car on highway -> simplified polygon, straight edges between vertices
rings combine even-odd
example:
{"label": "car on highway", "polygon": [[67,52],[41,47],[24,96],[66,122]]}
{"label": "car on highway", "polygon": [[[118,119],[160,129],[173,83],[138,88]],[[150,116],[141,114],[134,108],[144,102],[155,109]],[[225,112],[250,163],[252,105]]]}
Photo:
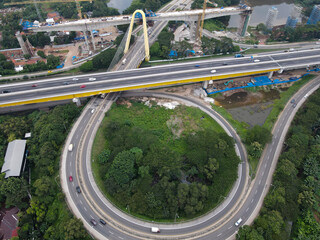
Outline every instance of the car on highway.
{"label": "car on highway", "polygon": [[78,81],[80,79],[76,78],[71,79],[74,81]]}
{"label": "car on highway", "polygon": [[95,78],[89,78],[89,81],[95,81],[97,79]]}
{"label": "car on highway", "polygon": [[307,98],[309,96],[308,92],[304,97],[305,98]]}
{"label": "car on highway", "polygon": [[91,113],[94,113],[95,111],[94,107],[91,111]]}
{"label": "car on highway", "polygon": [[242,218],[240,218],[240,220],[239,218],[237,222],[235,222],[235,226],[239,226],[241,224],[242,220]]}
{"label": "car on highway", "polygon": [[93,219],[90,220],[90,221],[92,225],[96,226],[97,224],[97,222]]}
{"label": "car on highway", "polygon": [[260,62],[260,60],[258,59],[254,59],[255,64],[256,62]]}
{"label": "car on highway", "polygon": [[295,99],[293,99],[292,98],[291,103],[295,103]]}
{"label": "car on highway", "polygon": [[200,67],[200,65],[195,65],[195,67]]}
{"label": "car on highway", "polygon": [[53,72],[49,70],[48,73],[52,73]]}
{"label": "car on highway", "polygon": [[216,73],[216,70],[212,70],[211,73]]}
{"label": "car on highway", "polygon": [[10,90],[3,90],[2,93],[10,93],[12,91]]}
{"label": "car on highway", "polygon": [[81,190],[79,186],[77,186],[76,189],[77,193],[81,193]]}
{"label": "car on highway", "polygon": [[85,85],[81,85],[80,88],[85,88],[87,86]]}
{"label": "car on highway", "polygon": [[160,233],[160,229],[157,227],[152,227],[151,230],[151,232],[156,233]]}
{"label": "car on highway", "polygon": [[222,66],[223,65],[228,65],[228,63],[227,62],[223,62]]}
{"label": "car on highway", "polygon": [[37,84],[33,84],[32,87],[37,87]]}
{"label": "car on highway", "polygon": [[102,219],[100,219],[99,222],[104,225],[106,225],[106,222]]}
{"label": "car on highway", "polygon": [[294,108],[298,105],[296,103],[293,103],[292,107]]}
{"label": "car on highway", "polygon": [[69,176],[69,181],[72,182],[73,182],[73,177],[71,176]]}
{"label": "car on highway", "polygon": [[63,82],[63,85],[69,85],[71,83],[67,82]]}

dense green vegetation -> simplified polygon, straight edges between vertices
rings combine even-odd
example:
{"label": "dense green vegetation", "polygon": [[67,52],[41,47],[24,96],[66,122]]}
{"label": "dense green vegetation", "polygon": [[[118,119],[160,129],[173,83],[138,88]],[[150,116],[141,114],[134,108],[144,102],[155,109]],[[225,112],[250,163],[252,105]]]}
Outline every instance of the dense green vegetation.
{"label": "dense green vegetation", "polygon": [[319,32],[320,26],[320,22],[316,23],[318,24],[312,25],[300,25],[295,28],[286,27],[282,28],[278,28],[275,30],[273,30],[270,36],[267,41],[269,42],[272,41],[290,41],[288,42],[304,41],[316,39],[320,39],[320,30]]}
{"label": "dense green vegetation", "polygon": [[320,108],[318,107],[320,103],[320,91],[318,90],[298,112],[289,131],[282,154],[273,177],[273,182],[269,192],[265,199],[260,215],[255,221],[253,226],[246,226],[241,228],[237,237],[238,240],[260,240],[267,239],[282,240],[289,239],[300,240],[304,239],[315,240],[320,239],[320,226],[319,222],[320,216],[320,153],[319,155],[320,140],[319,136],[320,132]]}
{"label": "dense green vegetation", "polygon": [[177,213],[183,220],[203,213],[215,206],[227,195],[237,177],[237,168],[239,160],[234,150],[234,142],[210,117],[198,110],[190,107],[180,106],[173,110],[166,109],[155,105],[149,107],[131,100],[124,105],[116,105],[109,111],[95,142],[93,158],[93,169],[96,169],[95,175],[100,183],[100,188],[107,193],[111,200],[122,209],[130,209],[130,213],[155,219],[174,219]]}
{"label": "dense green vegetation", "polygon": [[[20,208],[19,231],[19,239],[27,240],[32,239],[38,240],[47,239],[53,240],[76,239],[90,239],[86,233],[80,220],[74,218],[68,209],[59,182],[59,172],[60,152],[68,132],[74,120],[79,114],[81,110],[73,104],[62,106],[58,106],[48,112],[36,111],[29,114],[13,116],[8,115],[0,117],[0,160],[2,166],[7,143],[15,139],[23,138],[26,132],[31,132],[32,136],[27,142],[28,155],[27,160],[27,169],[21,177],[12,177],[4,180],[4,174],[0,174],[0,200],[4,202],[6,207],[13,206],[17,206]],[[31,185],[28,184],[29,178],[28,168],[31,170]],[[32,195],[31,201],[28,196],[28,192]]]}

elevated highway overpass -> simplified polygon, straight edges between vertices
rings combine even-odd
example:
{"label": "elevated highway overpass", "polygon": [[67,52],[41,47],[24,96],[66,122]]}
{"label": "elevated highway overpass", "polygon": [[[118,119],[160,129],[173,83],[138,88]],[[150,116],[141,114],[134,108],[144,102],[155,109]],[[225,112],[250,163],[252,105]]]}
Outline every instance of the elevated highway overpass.
{"label": "elevated highway overpass", "polygon": [[[90,31],[99,29],[111,26],[119,25],[130,24],[131,19],[131,15],[122,15],[118,16],[106,17],[85,19],[74,21],[67,21],[60,24],[56,24],[51,26],[45,25],[41,25],[38,27],[33,27],[28,29],[37,32],[64,31]],[[147,20],[158,21],[168,21],[173,20],[193,22],[198,21],[199,17],[203,11],[201,8],[196,10],[189,10],[170,12],[166,12],[156,13],[156,16],[148,17],[147,16]],[[222,9],[220,8],[210,8],[206,9],[205,14],[205,19],[207,19],[225,16],[242,14],[252,10],[250,7],[244,9],[237,7],[226,7]],[[174,10],[179,7],[178,5],[171,10]],[[136,18],[136,22],[140,21],[140,19]]]}
{"label": "elevated highway overpass", "polygon": [[[185,83],[224,79],[285,70],[303,68],[314,65],[320,64],[320,49],[311,49],[302,51],[278,53],[254,57],[260,61],[255,63],[250,57],[236,58],[222,58],[203,61],[166,65],[155,67],[122,71],[97,73],[68,77],[64,77],[42,80],[0,85],[0,107],[13,106],[18,105],[77,98],[95,95],[103,93],[116,92],[128,90],[155,87]],[[89,78],[94,78],[94,81],[89,81]]]}

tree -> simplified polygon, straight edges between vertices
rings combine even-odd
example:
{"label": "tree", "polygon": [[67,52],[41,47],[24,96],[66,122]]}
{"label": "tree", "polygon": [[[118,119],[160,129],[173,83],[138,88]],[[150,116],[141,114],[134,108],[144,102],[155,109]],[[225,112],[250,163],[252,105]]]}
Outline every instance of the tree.
{"label": "tree", "polygon": [[60,63],[60,58],[58,57],[53,56],[55,55],[48,55],[47,58],[47,65],[49,69],[52,69],[57,67]]}
{"label": "tree", "polygon": [[247,225],[240,227],[239,231],[236,236],[236,239],[239,240],[264,240],[263,236],[259,234],[259,232],[254,228],[248,225]]}
{"label": "tree", "polygon": [[86,232],[83,226],[83,225],[82,221],[76,218],[72,218],[65,224],[64,228],[65,232],[65,240],[72,240],[83,239],[83,235],[84,237],[86,234]]}
{"label": "tree", "polygon": [[5,196],[6,198],[6,206],[17,206],[20,208],[22,208],[26,206],[26,204],[25,200],[28,196],[27,189],[27,185],[26,181],[22,178],[14,177],[12,177],[5,179],[4,178],[5,173],[1,174],[0,185],[0,194]]}
{"label": "tree", "polygon": [[282,217],[280,213],[278,211],[272,210],[263,215],[258,217],[255,224],[257,227],[261,227],[265,232],[265,235],[272,234],[276,234],[276,235],[280,234],[280,233],[284,226],[284,222]]}
{"label": "tree", "polygon": [[174,38],[174,36],[172,32],[169,32],[164,30],[164,31],[161,32],[158,36],[158,41],[162,49],[163,46],[165,46],[169,48],[171,47],[171,42]]}
{"label": "tree", "polygon": [[215,172],[219,169],[219,162],[214,158],[209,158],[208,162],[209,163],[204,166],[204,172],[206,175],[207,180],[212,181],[213,181],[214,176]]}
{"label": "tree", "polygon": [[271,141],[272,137],[271,132],[267,129],[258,125],[255,125],[254,127],[248,130],[247,129],[246,137],[245,139],[246,143],[250,144],[255,141],[260,143],[263,146],[267,143]]}
{"label": "tree", "polygon": [[92,61],[94,68],[99,69],[103,68],[107,69],[112,61],[116,52],[116,49],[112,48],[113,49],[108,49],[105,51],[104,51],[98,55],[94,57]]}
{"label": "tree", "polygon": [[28,60],[29,59],[31,58],[31,55],[29,54],[24,54],[24,58]]}
{"label": "tree", "polygon": [[111,165],[111,166],[106,175],[106,179],[109,180],[109,184],[114,181],[114,182],[118,187],[122,188],[132,180],[136,173],[135,172],[134,165],[135,161],[135,157],[133,153],[129,151],[122,151],[116,156]]}
{"label": "tree", "polygon": [[159,56],[160,54],[160,47],[159,42],[156,42],[151,46],[150,51],[150,55],[153,56]]}
{"label": "tree", "polygon": [[46,58],[46,56],[44,52],[40,50],[38,52],[37,50],[37,55],[44,59]]}
{"label": "tree", "polygon": [[46,176],[43,176],[35,181],[33,185],[35,189],[35,194],[40,198],[42,202],[49,203],[53,200],[54,188],[54,186],[50,178]]}
{"label": "tree", "polygon": [[80,67],[80,70],[83,72],[88,72],[93,70],[93,63],[91,59],[89,62],[88,60],[85,64],[84,62]]}

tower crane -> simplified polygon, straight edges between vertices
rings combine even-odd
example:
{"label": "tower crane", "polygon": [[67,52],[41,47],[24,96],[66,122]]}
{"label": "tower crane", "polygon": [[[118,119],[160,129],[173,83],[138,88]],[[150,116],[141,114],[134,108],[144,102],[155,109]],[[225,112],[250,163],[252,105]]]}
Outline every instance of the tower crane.
{"label": "tower crane", "polygon": [[201,16],[201,20],[199,15],[198,26],[197,25],[198,30],[198,35],[197,37],[199,42],[201,42],[203,28],[204,22],[205,12],[207,4],[208,3],[209,3],[215,6],[216,8],[218,5],[218,4],[211,2],[208,0],[204,0],[203,7],[203,11]]}
{"label": "tower crane", "polygon": [[40,20],[42,21],[42,16],[41,18],[40,12],[37,5],[39,3],[54,3],[58,2],[62,3],[71,2],[75,2],[76,4],[77,9],[79,18],[82,19],[82,16],[80,2],[87,1],[89,1],[91,4],[93,0],[48,0],[40,1],[34,0],[32,1],[26,1],[16,2],[6,3],[3,5],[19,5],[30,4],[34,3],[36,8],[37,13]]}

